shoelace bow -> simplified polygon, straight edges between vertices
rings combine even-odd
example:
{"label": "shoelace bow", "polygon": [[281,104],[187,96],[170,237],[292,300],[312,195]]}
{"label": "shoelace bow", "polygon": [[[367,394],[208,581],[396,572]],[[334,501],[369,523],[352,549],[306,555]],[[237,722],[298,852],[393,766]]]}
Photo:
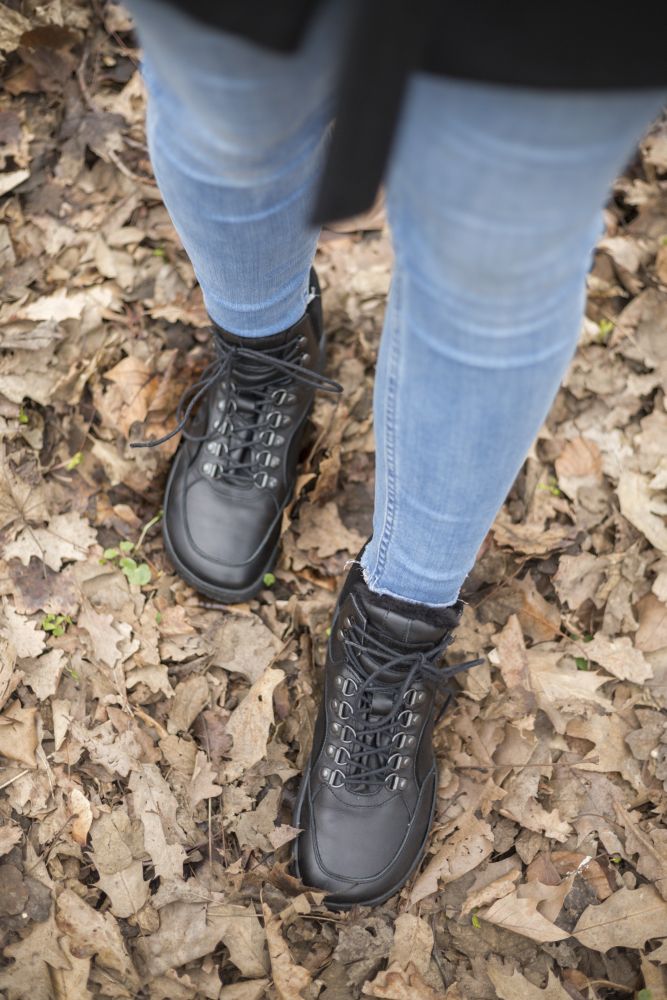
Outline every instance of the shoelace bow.
{"label": "shoelace bow", "polygon": [[[400,653],[367,628],[365,632],[356,621],[344,631],[343,643],[358,676],[364,676],[368,670],[358,661],[361,655],[374,661],[374,668],[353,694],[357,704],[354,723],[360,715],[361,725],[349,726],[353,733],[352,744],[346,748],[350,757],[343,762],[347,772],[345,783],[347,787],[382,786],[392,771],[389,760],[397,751],[392,741],[398,730],[401,716],[407,709],[403,699],[416,680],[430,681],[437,689],[450,691],[438,717],[442,716],[452,698],[451,681],[456,675],[484,662],[481,658],[450,666],[435,666],[436,662],[454,640],[454,636],[449,632],[430,650]],[[393,702],[393,708],[377,722],[370,721],[373,691],[389,694]],[[384,674],[406,667],[403,683],[377,684]],[[382,763],[374,765],[378,758]]]}
{"label": "shoelace bow", "polygon": [[[298,339],[274,349],[259,350],[227,343],[218,330],[214,330],[215,359],[204,370],[199,380],[184,391],[177,406],[177,424],[172,430],[159,438],[130,443],[133,448],[150,448],[162,445],[181,431],[187,440],[199,442],[226,437],[226,472],[231,474],[245,470],[252,472],[258,460],[253,454],[249,460],[232,459],[229,453],[235,449],[251,450],[256,433],[271,427],[263,412],[264,405],[277,390],[297,383],[337,394],[344,391],[339,383],[320,373],[304,367],[295,360],[299,353]],[[224,387],[224,417],[219,426],[214,426],[202,435],[195,435],[188,430],[187,425],[198,402],[217,382]],[[247,383],[237,387],[234,380],[235,368],[242,372],[244,360],[255,366],[264,365],[283,377],[269,379],[259,387]],[[234,426],[237,398],[241,395],[252,399],[257,416],[254,422],[247,419]]]}

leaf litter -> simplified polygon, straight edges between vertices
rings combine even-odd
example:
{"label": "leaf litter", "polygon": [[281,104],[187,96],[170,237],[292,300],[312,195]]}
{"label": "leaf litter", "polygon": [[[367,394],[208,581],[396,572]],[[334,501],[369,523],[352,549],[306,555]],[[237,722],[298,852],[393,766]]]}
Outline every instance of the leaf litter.
{"label": "leaf litter", "polygon": [[667,345],[667,126],[657,122],[613,194],[592,272],[580,347],[557,399],[480,553],[463,593],[468,603],[453,657],[484,654],[485,666],[462,679],[458,707],[438,725],[439,795],[434,831],[422,866],[400,895],[376,910],[333,914],[289,873],[291,807],[312,734],[331,613],[346,565],[370,530],[373,473],[372,380],[392,260],[381,202],[371,214],[324,231],[317,260],[330,336],[329,369],[347,390],[337,406],[322,396],[315,404],[296,498],[283,522],[283,556],[257,599],[231,609],[206,601],[173,575],[158,533],[162,492],[174,443],[158,452],[131,452],[129,441],[168,429],[180,394],[207,362],[207,321],[200,292],[153,181],[142,128],[144,98],[131,20],[119,5],[27,0],[19,12],[3,4],[0,48],[4,54],[1,106],[0,307],[0,991],[8,1000],[105,997],[188,1000],[347,1000],[351,998],[570,1000],[667,996]]}

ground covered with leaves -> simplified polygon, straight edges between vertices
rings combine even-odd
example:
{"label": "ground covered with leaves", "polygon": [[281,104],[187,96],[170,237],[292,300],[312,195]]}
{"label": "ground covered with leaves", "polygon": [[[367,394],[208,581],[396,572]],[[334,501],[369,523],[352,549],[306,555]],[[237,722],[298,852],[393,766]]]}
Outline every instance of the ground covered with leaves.
{"label": "ground covered with leaves", "polygon": [[282,559],[257,601],[227,609],[203,599],[175,576],[164,555],[159,525],[162,490],[174,446],[132,451],[128,442],[172,427],[177,399],[208,361],[209,337],[201,296],[152,179],[143,136],[143,96],[132,29],[122,9],[66,0],[0,5],[0,47],[6,55],[1,102],[0,322],[0,993],[9,1000],[113,997],[179,1000],[344,1000],[365,996],[399,1000],[581,1000],[667,996],[667,500],[667,130],[657,125],[616,190],[590,282],[588,317],[570,374],[466,585],[467,608],[453,657],[486,656],[485,665],[462,677],[457,709],[438,726],[439,796],[435,828],[423,867],[400,895],[376,910],[334,914],[290,876],[291,806],[310,742],[331,613],[346,563],[367,536],[372,506],[371,383],[392,259],[387,233],[378,221],[323,236],[318,262],[330,339],[329,372],[346,387],[342,402],[318,398],[295,502],[285,518]]}

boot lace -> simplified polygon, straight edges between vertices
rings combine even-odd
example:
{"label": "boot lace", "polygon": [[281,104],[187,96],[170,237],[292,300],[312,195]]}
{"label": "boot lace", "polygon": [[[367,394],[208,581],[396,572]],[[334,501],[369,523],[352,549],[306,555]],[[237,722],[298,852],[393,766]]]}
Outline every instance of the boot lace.
{"label": "boot lace", "polygon": [[[268,450],[272,445],[281,446],[286,439],[277,431],[291,422],[290,416],[280,412],[282,405],[293,403],[295,396],[290,390],[297,384],[337,394],[342,392],[342,385],[326,376],[303,366],[308,357],[302,350],[306,338],[297,338],[274,348],[258,350],[226,342],[220,331],[214,330],[215,359],[205,368],[199,380],[184,391],[178,403],[176,426],[162,437],[130,443],[132,448],[152,448],[163,444],[181,432],[186,439],[193,442],[207,442],[208,460],[201,468],[212,478],[233,477],[236,481],[240,478],[260,486],[271,485],[267,469],[280,463],[280,459]],[[204,434],[195,434],[188,426],[200,401],[212,388],[222,390],[217,402],[218,413]],[[254,446],[258,444],[265,444],[265,451]]]}
{"label": "boot lace", "polygon": [[[400,769],[408,764],[411,757],[400,752],[404,747],[414,745],[417,739],[409,734],[422,717],[412,709],[429,696],[418,687],[425,682],[446,695],[436,722],[443,716],[454,694],[452,678],[484,662],[481,658],[451,666],[439,666],[437,662],[455,638],[449,631],[429,649],[401,652],[370,625],[365,628],[349,618],[338,634],[344,644],[346,665],[352,675],[337,682],[347,700],[334,699],[334,706],[342,723],[334,722],[334,731],[344,745],[334,749],[338,769],[324,768],[323,775],[335,788],[343,784],[352,791],[368,793],[383,785],[393,789],[405,787],[406,779],[400,777]],[[383,702],[392,706],[378,716],[377,706]],[[402,681],[394,680],[397,671],[403,675]],[[394,674],[393,682],[388,679],[387,674]],[[365,665],[359,661],[363,654]]]}

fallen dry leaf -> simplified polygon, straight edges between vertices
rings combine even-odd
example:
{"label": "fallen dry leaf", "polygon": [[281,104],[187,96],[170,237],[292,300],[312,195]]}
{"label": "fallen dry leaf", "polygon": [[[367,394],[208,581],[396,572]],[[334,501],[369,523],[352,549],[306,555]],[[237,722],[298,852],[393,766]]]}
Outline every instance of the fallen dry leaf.
{"label": "fallen dry leaf", "polygon": [[268,668],[261,677],[254,683],[241,703],[231,714],[227,727],[227,733],[232,737],[233,743],[229,755],[230,759],[223,769],[223,781],[233,781],[239,778],[245,771],[264,757],[270,728],[274,721],[273,706],[273,692],[285,676],[282,670]]}
{"label": "fallen dry leaf", "polygon": [[264,923],[270,958],[272,976],[277,993],[280,1000],[304,1000],[303,991],[311,984],[312,976],[304,967],[295,963],[281,932],[281,921],[279,916],[273,914],[267,905],[263,904]]}
{"label": "fallen dry leaf", "polygon": [[586,947],[605,953],[615,947],[643,948],[648,939],[667,937],[667,902],[661,898],[651,885],[647,884],[633,890],[623,887],[599,905],[588,906],[583,912],[572,933]]}

